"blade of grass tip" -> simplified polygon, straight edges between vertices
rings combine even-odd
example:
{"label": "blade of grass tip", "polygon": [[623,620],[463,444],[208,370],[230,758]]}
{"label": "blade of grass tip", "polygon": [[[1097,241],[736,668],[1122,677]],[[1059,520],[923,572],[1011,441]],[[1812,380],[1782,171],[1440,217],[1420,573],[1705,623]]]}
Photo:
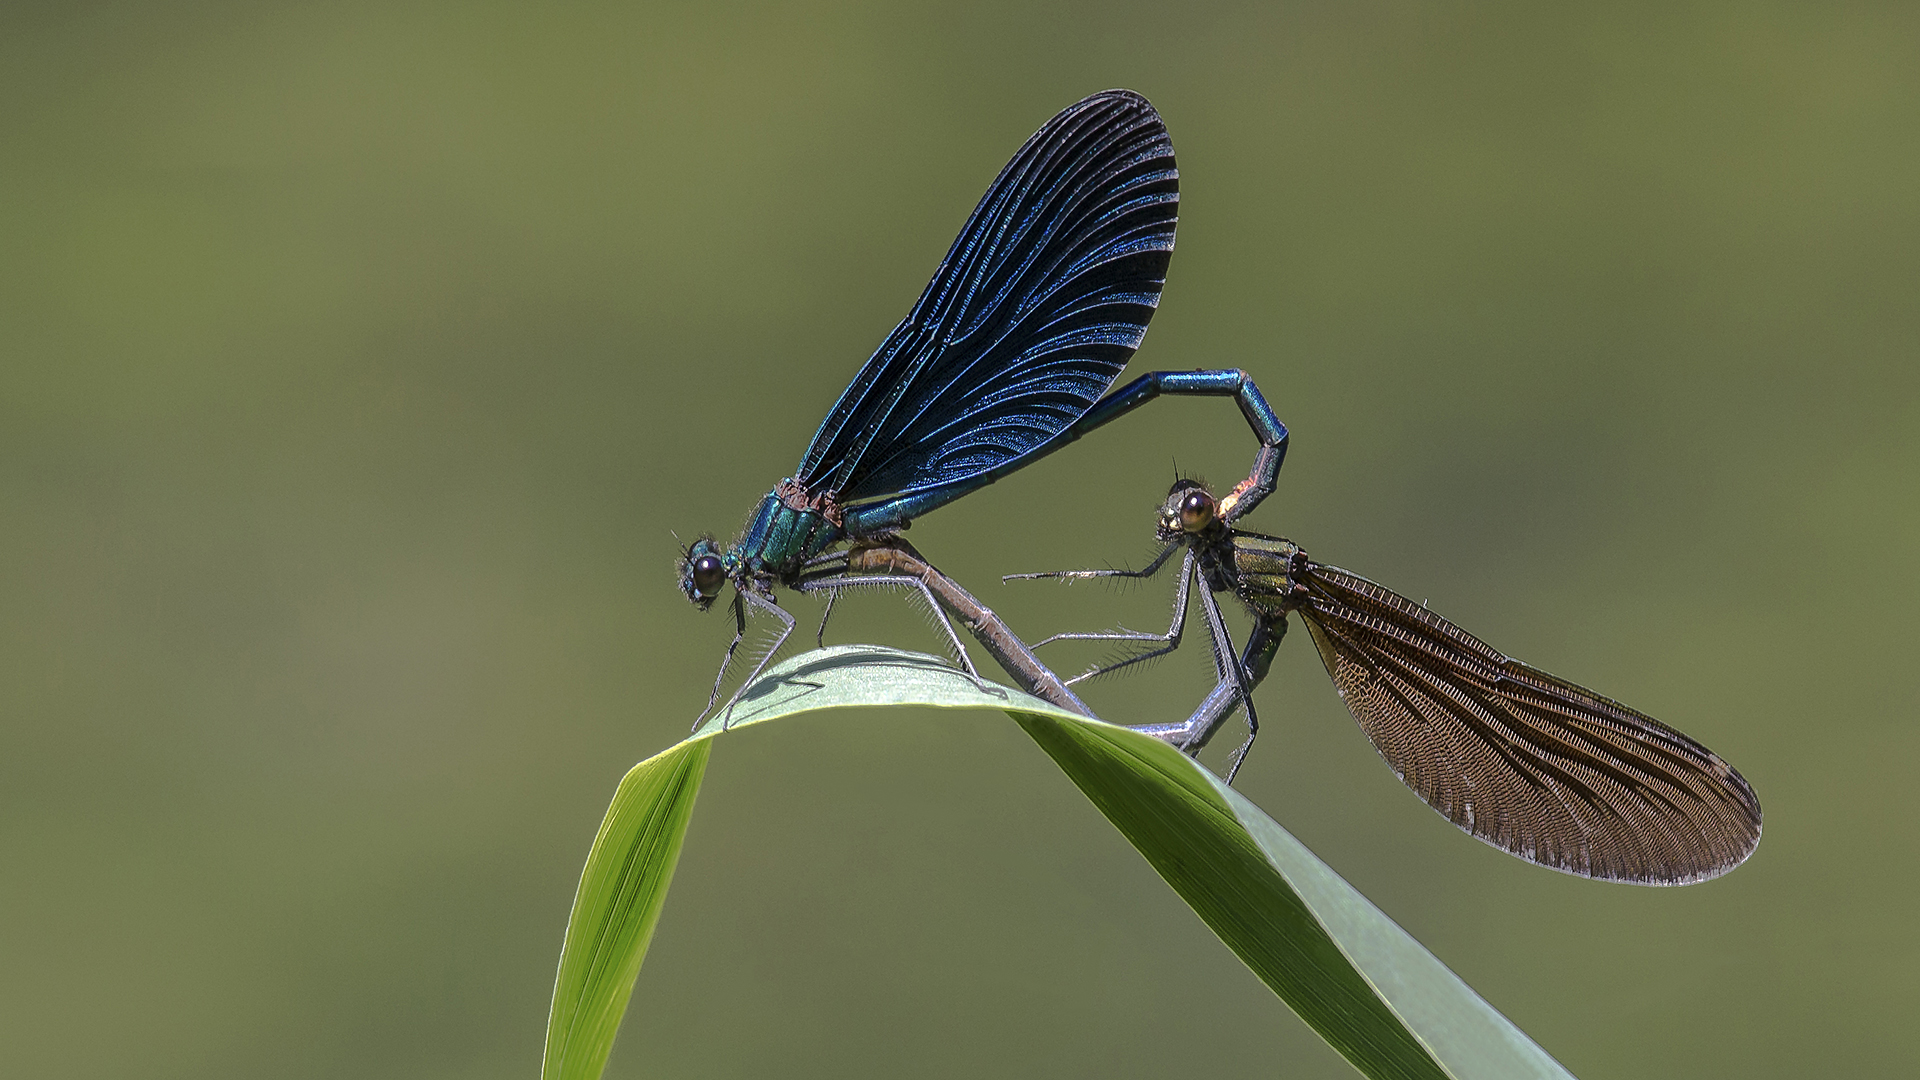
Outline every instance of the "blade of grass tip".
{"label": "blade of grass tip", "polygon": [[593,1080],[601,1075],[663,905],[715,735],[734,728],[806,712],[841,707],[905,704],[1000,709],[1016,698],[1045,711],[1053,707],[1014,691],[990,695],[936,657],[868,646],[840,646],[799,656],[768,672],[742,695],[735,708],[710,719],[694,736],[633,767],[620,783],[584,866],[566,931],[550,1012],[542,1080]]}
{"label": "blade of grass tip", "polygon": [[542,1080],[594,1080],[601,1075],[659,916],[675,868],[710,751],[710,739],[685,741],[633,767],[620,783],[599,830],[582,873],[567,928],[552,1000],[542,1072]]}

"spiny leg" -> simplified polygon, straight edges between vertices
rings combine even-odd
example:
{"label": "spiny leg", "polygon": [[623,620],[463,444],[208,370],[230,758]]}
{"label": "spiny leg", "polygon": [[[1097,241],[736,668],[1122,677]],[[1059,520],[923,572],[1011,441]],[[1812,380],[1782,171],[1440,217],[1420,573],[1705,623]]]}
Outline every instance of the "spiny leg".
{"label": "spiny leg", "polygon": [[1241,701],[1240,682],[1234,676],[1233,645],[1209,590],[1201,592],[1209,636],[1210,654],[1214,662],[1217,683],[1187,720],[1174,723],[1134,725],[1133,729],[1160,739],[1191,755],[1196,754]]}
{"label": "spiny leg", "polygon": [[[1135,729],[1164,740],[1190,754],[1196,754],[1204,748],[1238,706],[1251,700],[1251,691],[1264,680],[1288,626],[1284,616],[1257,620],[1237,665],[1221,664],[1221,656],[1231,657],[1231,641],[1222,636],[1215,640],[1216,672],[1220,680],[1187,720],[1173,724],[1139,726]],[[1226,779],[1230,784],[1257,736],[1257,716],[1249,709],[1249,735],[1231,757]],[[1217,629],[1224,632],[1224,625],[1209,621],[1210,633]]]}
{"label": "spiny leg", "polygon": [[1170,742],[1187,753],[1194,754],[1204,747],[1219,726],[1246,697],[1246,681],[1236,661],[1230,634],[1211,591],[1203,588],[1201,592],[1202,605],[1209,636],[1210,653],[1215,669],[1217,683],[1201,704],[1187,720],[1179,723],[1141,726],[1137,728]]}
{"label": "spiny leg", "polygon": [[[1056,641],[1071,640],[1154,642],[1160,646],[1103,666],[1097,666],[1067,681],[1069,685],[1166,655],[1177,649],[1181,643],[1191,586],[1194,578],[1196,557],[1189,549],[1184,558],[1174,597],[1173,613],[1168,631],[1162,634],[1139,631],[1073,632],[1055,634],[1034,644],[1033,649]],[[1138,571],[1112,570],[1093,570],[1014,575],[1008,578],[1088,578],[1107,577],[1146,578],[1157,572],[1180,545],[1169,545],[1148,567]]]}
{"label": "spiny leg", "polygon": [[[847,571],[852,559],[852,552],[838,551],[817,556],[805,562],[793,586],[798,592],[828,591],[827,609],[823,614],[818,641],[823,645],[824,631],[841,588],[873,586],[912,587],[926,602],[936,622],[947,637],[963,669],[982,688],[993,686],[979,676],[943,608],[925,581],[912,575]],[[921,564],[930,566],[904,538],[892,537],[883,547],[896,548],[910,555]]]}
{"label": "spiny leg", "polygon": [[824,649],[824,633],[829,621],[839,594],[838,588],[828,589],[824,608],[816,636],[816,646]]}
{"label": "spiny leg", "polygon": [[844,588],[863,587],[905,587],[914,589],[926,602],[937,626],[944,632],[960,666],[981,689],[997,692],[999,688],[985,681],[978,673],[945,612],[926,583],[917,577],[898,575],[847,574],[833,577],[821,578],[801,583],[796,587],[803,591],[831,590],[832,595]]}
{"label": "spiny leg", "polygon": [[1184,561],[1174,596],[1173,612],[1168,632],[1159,635],[1143,632],[1123,631],[1100,633],[1067,633],[1055,635],[1040,644],[1055,640],[1102,640],[1158,642],[1160,647],[1152,648],[1109,664],[1096,666],[1068,681],[1068,685],[1131,667],[1173,653],[1182,643],[1189,598],[1198,572],[1194,564],[1197,558],[1189,551]]}
{"label": "spiny leg", "polygon": [[725,652],[722,663],[716,677],[712,693],[708,704],[694,721],[693,730],[697,731],[706,718],[713,710],[719,698],[724,679],[736,651],[744,637],[746,629],[746,623],[741,592],[736,592],[732,606],[732,610],[736,621],[736,632]]}
{"label": "spiny leg", "polygon": [[[1203,588],[1201,592],[1202,606],[1209,634],[1210,649],[1218,681],[1193,714],[1184,722],[1133,726],[1136,730],[1163,740],[1191,755],[1197,755],[1236,706],[1247,705],[1249,727],[1256,726],[1244,671],[1237,659],[1231,638],[1211,591]],[[1239,764],[1236,758],[1230,767],[1228,782]]]}
{"label": "spiny leg", "polygon": [[[796,626],[796,620],[768,596],[763,596],[751,590],[737,593],[746,602],[777,617],[783,623],[777,635],[761,655],[757,663],[728,701],[726,711],[729,721],[732,709],[742,694],[753,685]],[[724,722],[721,730],[727,730]]]}
{"label": "spiny leg", "polygon": [[[1248,638],[1245,650],[1237,660],[1232,657],[1230,641],[1225,636],[1223,623],[1221,642],[1228,647],[1227,655],[1232,664],[1235,693],[1244,709],[1248,730],[1246,741],[1230,756],[1225,781],[1230,786],[1254,743],[1259,729],[1251,691],[1264,680],[1286,629],[1285,616],[1281,615],[1274,618],[1259,617]],[[1230,705],[1212,724],[1200,741],[1204,742],[1231,714]]]}
{"label": "spiny leg", "polygon": [[[843,573],[849,561],[849,552],[841,550],[827,552],[808,559],[802,565],[795,586],[798,591],[812,591],[807,582],[808,576],[829,573],[824,568],[831,566]],[[827,589],[827,595],[816,637],[816,646],[824,649],[824,635],[839,595],[839,589]]]}
{"label": "spiny leg", "polygon": [[[1145,567],[1139,570],[1131,570],[1110,568],[1026,573],[1004,575],[1002,581],[1052,579],[1069,581],[1074,580],[1107,578],[1144,579],[1154,576],[1183,545],[1176,542],[1167,546]],[[1176,592],[1176,611],[1172,626],[1165,635],[1123,630],[1108,632],[1068,633],[1055,634],[1034,644],[1031,648],[1061,640],[1109,640],[1177,642],[1184,619],[1185,597]],[[1192,566],[1193,556],[1190,551],[1183,562],[1182,578]]]}
{"label": "spiny leg", "polygon": [[[1241,668],[1247,673],[1249,692],[1262,681],[1286,631],[1287,624],[1283,616],[1274,623],[1263,619],[1257,623],[1242,658]],[[1234,776],[1250,750],[1257,735],[1257,729],[1253,723],[1253,713],[1249,710],[1249,731],[1246,741],[1235,753],[1226,780],[1231,785]]]}
{"label": "spiny leg", "polygon": [[[1211,590],[1202,590],[1202,605],[1205,612],[1216,657],[1216,671],[1221,674],[1223,685],[1230,678],[1242,709],[1249,729],[1248,739],[1231,759],[1225,780],[1230,785],[1241,763],[1257,735],[1258,722],[1247,671],[1237,655],[1217,602]],[[1231,712],[1231,705],[1221,717],[1222,722]]]}
{"label": "spiny leg", "polygon": [[1185,544],[1177,541],[1167,545],[1147,566],[1139,570],[1116,569],[1112,568],[1023,573],[1004,575],[1003,582],[1018,580],[1053,579],[1075,580],[1089,578],[1120,578],[1143,579],[1153,576],[1162,568],[1175,552],[1182,549]]}

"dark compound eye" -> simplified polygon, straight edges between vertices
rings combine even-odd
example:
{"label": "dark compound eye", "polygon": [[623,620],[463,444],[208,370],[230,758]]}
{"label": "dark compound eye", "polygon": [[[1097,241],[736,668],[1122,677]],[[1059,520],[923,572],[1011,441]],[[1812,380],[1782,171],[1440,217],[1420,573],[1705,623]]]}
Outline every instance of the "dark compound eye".
{"label": "dark compound eye", "polygon": [[1206,491],[1196,490],[1189,493],[1182,501],[1179,509],[1182,528],[1188,532],[1197,532],[1205,528],[1213,522],[1216,511],[1215,500]]}
{"label": "dark compound eye", "polygon": [[690,575],[696,591],[703,597],[711,597],[717,594],[725,578],[724,566],[720,557],[712,554],[705,554],[694,559],[691,565]]}

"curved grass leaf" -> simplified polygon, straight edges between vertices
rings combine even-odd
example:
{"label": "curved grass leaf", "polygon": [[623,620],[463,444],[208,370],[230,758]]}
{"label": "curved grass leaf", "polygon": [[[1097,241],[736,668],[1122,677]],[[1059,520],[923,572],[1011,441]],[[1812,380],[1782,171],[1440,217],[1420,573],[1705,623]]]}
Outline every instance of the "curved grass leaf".
{"label": "curved grass leaf", "polygon": [[709,739],[687,740],[634,766],[620,783],[589,854],[568,923],[550,1013],[542,1077],[600,1077],[663,904],[709,754]]}
{"label": "curved grass leaf", "polygon": [[1379,1078],[1566,1078],[1569,1074],[1420,945],[1269,817],[1199,764],[1156,739],[1069,713],[1014,690],[976,683],[938,658],[872,646],[840,646],[797,656],[766,673],[725,716],[712,720],[690,739],[636,766],[621,783],[588,859],[569,923],[549,1024],[544,1080],[592,1080],[599,1077],[665,895],[713,736],[741,726],[831,708],[895,704],[1007,711],[1254,973],[1365,1076]]}

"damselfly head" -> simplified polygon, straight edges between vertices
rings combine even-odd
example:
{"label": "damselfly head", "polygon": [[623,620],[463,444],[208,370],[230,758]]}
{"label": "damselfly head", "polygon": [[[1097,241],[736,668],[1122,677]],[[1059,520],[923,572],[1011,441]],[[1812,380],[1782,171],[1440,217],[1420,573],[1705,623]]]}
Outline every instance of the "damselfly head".
{"label": "damselfly head", "polygon": [[710,537],[702,537],[687,549],[679,565],[680,586],[689,599],[704,612],[713,604],[728,576],[725,559],[716,541]]}
{"label": "damselfly head", "polygon": [[1202,534],[1214,526],[1218,520],[1218,503],[1199,480],[1181,479],[1174,483],[1165,502],[1161,508],[1157,533],[1161,541],[1168,542]]}

